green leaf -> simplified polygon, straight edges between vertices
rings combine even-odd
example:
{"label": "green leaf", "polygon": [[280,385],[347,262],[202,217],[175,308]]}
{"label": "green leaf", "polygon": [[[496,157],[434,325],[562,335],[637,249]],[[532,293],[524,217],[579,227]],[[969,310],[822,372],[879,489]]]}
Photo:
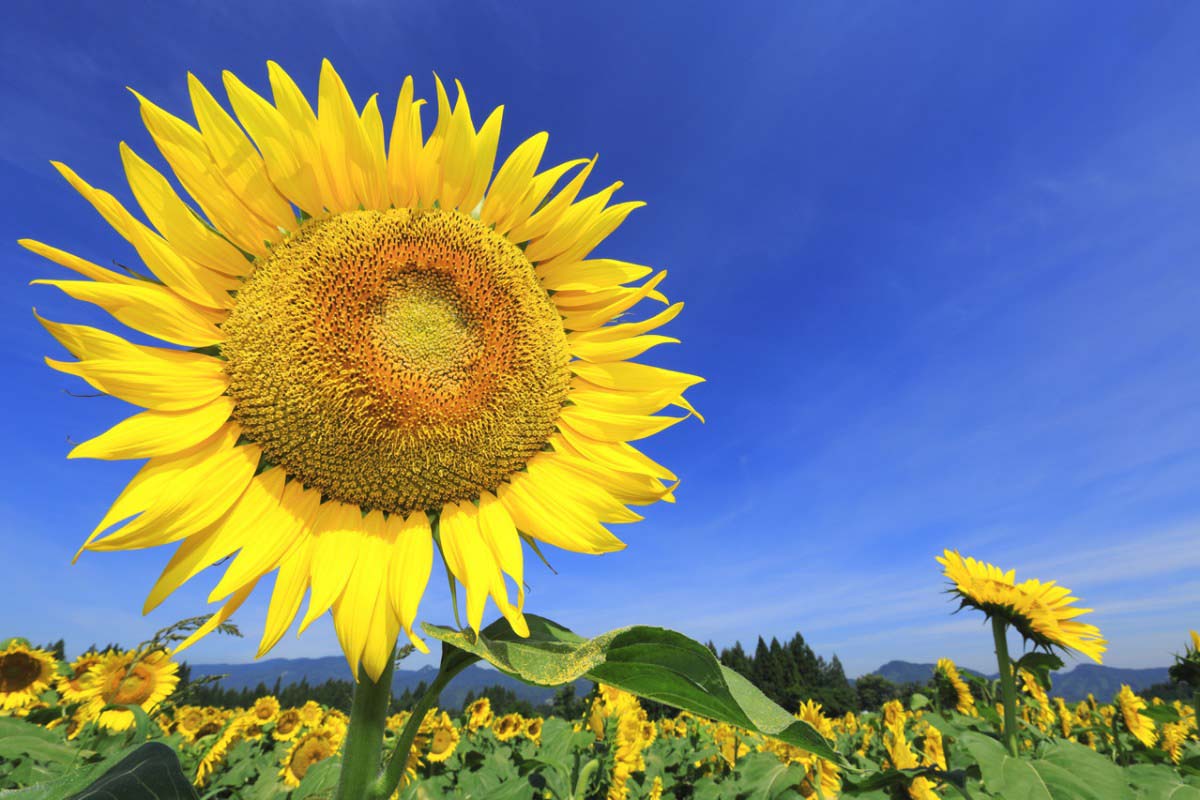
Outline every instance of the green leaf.
{"label": "green leaf", "polygon": [[307,770],[298,787],[294,790],[291,796],[292,800],[306,800],[320,798],[332,798],[336,790],[340,774],[341,757],[330,757],[314,764]]}
{"label": "green leaf", "polygon": [[910,709],[913,711],[919,710],[929,706],[930,702],[929,698],[923,694],[919,693],[914,693],[910,699]]}
{"label": "green leaf", "polygon": [[69,764],[74,762],[78,756],[78,751],[73,748],[32,735],[18,735],[0,738],[0,758],[14,759],[21,756],[28,756],[38,761],[54,764]]}
{"label": "green leaf", "polygon": [[1061,669],[1064,665],[1062,659],[1056,655],[1043,652],[1034,651],[1025,654],[1016,662],[1015,666],[1018,670],[1023,669],[1031,673],[1046,692],[1051,690],[1051,673]]}
{"label": "green leaf", "polygon": [[1200,788],[1185,783],[1178,773],[1173,769],[1164,765],[1135,765],[1125,768],[1124,773],[1135,791],[1134,797],[1138,800],[1200,800]]}
{"label": "green leaf", "polygon": [[71,796],[68,800],[110,800],[115,797],[124,800],[194,800],[197,796],[190,783],[182,772],[176,754],[168,747],[158,742],[149,742],[139,746],[108,770],[97,780],[81,792]]}
{"label": "green leaf", "polygon": [[1164,703],[1162,704],[1152,704],[1139,711],[1140,715],[1147,717],[1158,723],[1172,723],[1180,721],[1180,715],[1173,706]]}
{"label": "green leaf", "polygon": [[979,733],[968,731],[959,736],[959,744],[968,750],[979,766],[986,790],[1006,800],[1066,800],[1070,795],[1053,796],[1041,776],[1028,761],[1012,757],[999,741]]}
{"label": "green leaf", "polygon": [[1053,743],[1042,750],[1040,758],[1032,763],[1055,797],[1068,797],[1083,800],[1123,800],[1134,797],[1122,770],[1108,758],[1080,744],[1057,738]]}
{"label": "green leaf", "polygon": [[817,730],[778,706],[741,675],[721,665],[707,647],[676,632],[656,627],[638,626],[615,630],[587,640],[547,619],[527,614],[530,637],[519,638],[503,618],[484,629],[479,635],[424,623],[425,633],[443,642],[442,669],[460,668],[481,658],[506,673],[529,683],[551,686],[561,685],[583,677],[612,686],[647,699],[770,736],[849,768],[853,769]]}
{"label": "green leaf", "polygon": [[737,771],[740,776],[739,787],[744,791],[749,791],[751,797],[762,800],[776,800],[804,781],[808,770],[797,765],[788,765],[780,762],[775,755],[763,753],[751,753],[738,762]]}

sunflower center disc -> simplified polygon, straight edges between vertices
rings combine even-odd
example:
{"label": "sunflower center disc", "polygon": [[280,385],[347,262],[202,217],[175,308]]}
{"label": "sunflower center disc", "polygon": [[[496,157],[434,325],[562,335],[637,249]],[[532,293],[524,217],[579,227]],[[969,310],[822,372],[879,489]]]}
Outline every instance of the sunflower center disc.
{"label": "sunflower center disc", "polygon": [[31,656],[20,652],[14,652],[0,657],[0,690],[6,693],[20,691],[31,685],[39,676],[41,672],[41,663]]}
{"label": "sunflower center disc", "polygon": [[222,347],[237,419],[248,437],[261,445],[266,459],[332,499],[391,512],[434,509],[449,501],[470,499],[495,488],[545,445],[560,414],[569,383],[568,350],[560,319],[522,250],[484,225],[457,211],[393,209],[349,212],[305,223],[298,232],[273,248],[238,293],[236,306],[223,328],[227,338]]}

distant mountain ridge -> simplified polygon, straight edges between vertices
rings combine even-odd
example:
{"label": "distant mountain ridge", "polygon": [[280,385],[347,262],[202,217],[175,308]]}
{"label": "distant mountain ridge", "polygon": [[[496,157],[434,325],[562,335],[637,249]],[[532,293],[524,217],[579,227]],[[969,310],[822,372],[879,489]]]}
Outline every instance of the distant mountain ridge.
{"label": "distant mountain ridge", "polygon": [[[225,675],[218,683],[223,689],[254,689],[259,683],[273,687],[277,679],[285,686],[306,680],[311,687],[332,680],[349,680],[349,670],[345,659],[339,655],[321,658],[269,659],[242,664],[190,664],[192,679],[213,675]],[[548,704],[558,688],[529,685],[494,670],[472,665],[461,672],[442,693],[440,705],[445,708],[460,708],[468,692],[473,690],[477,695],[484,687],[501,686],[511,690],[520,698],[536,706]],[[431,665],[414,670],[397,669],[393,674],[393,693],[401,693],[406,689],[415,690],[420,682],[431,683],[438,670]],[[584,696],[591,688],[591,681],[576,680],[576,696]]]}
{"label": "distant mountain ridge", "polygon": [[[1073,669],[1054,673],[1052,694],[1070,702],[1082,701],[1090,692],[1099,700],[1107,702],[1118,692],[1122,684],[1127,684],[1136,692],[1168,680],[1168,667],[1133,669],[1120,668],[1093,664],[1077,664]],[[935,665],[894,660],[886,663],[870,674],[877,674],[895,683],[923,683],[931,679]],[[959,666],[959,671],[978,675],[982,674]],[[997,673],[985,676],[993,680]]]}

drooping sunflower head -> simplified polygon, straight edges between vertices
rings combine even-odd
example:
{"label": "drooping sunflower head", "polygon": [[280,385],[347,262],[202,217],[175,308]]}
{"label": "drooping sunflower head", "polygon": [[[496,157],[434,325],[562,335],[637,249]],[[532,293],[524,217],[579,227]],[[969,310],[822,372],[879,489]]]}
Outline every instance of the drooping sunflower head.
{"label": "drooping sunflower head", "polygon": [[49,689],[56,675],[57,661],[49,651],[31,647],[22,641],[13,639],[0,652],[0,711],[11,712],[31,706],[39,701],[39,695]]}
{"label": "drooping sunflower head", "polygon": [[1129,685],[1123,684],[1120,689],[1115,699],[1116,704],[1120,711],[1122,720],[1127,730],[1139,741],[1147,747],[1153,747],[1157,738],[1154,721],[1149,717],[1141,713],[1146,707],[1145,701],[1134,693]]}
{"label": "drooping sunflower head", "polygon": [[277,570],[259,655],[272,648],[309,600],[300,629],[330,610],[351,670],[379,677],[401,628],[423,649],[413,627],[437,548],[448,571],[465,586],[467,622],[478,631],[489,597],[518,633],[524,634],[523,540],[599,555],[625,546],[604,526],[641,519],[628,507],[672,500],[677,477],[630,445],[694,413],[683,392],[701,379],[632,360],[672,339],[652,332],[678,315],[680,303],[652,315],[626,316],[642,299],[667,302],[658,288],[666,272],[590,254],[641,202],[610,203],[621,182],[583,195],[595,158],[541,167],[547,134],[531,136],[499,163],[500,108],[477,127],[460,85],[454,105],[438,80],[435,124],[426,135],[411,78],[404,81],[388,135],[376,98],[356,106],[331,64],[323,63],[316,110],[283,69],[269,64],[270,101],[227,73],[223,76],[232,114],[192,75],[189,79],[195,126],[138,95],[143,121],[190,204],[160,171],[122,144],[121,159],[145,222],[61,163],[57,169],[137,251],[148,275],[120,273],[36,241],[21,244],[85,278],[41,281],[101,307],[130,328],[163,340],[166,346],[144,346],[96,328],[41,321],[77,360],[48,363],[144,410],[72,451],[71,457],[149,458],[86,541],[89,550],[121,550],[177,542],[180,546],[149,595],[146,611],[206,567],[235,555],[209,598],[225,604],[184,648],[233,614],[264,575]]}
{"label": "drooping sunflower head", "polygon": [[165,651],[157,650],[148,652],[128,651],[114,651],[103,654],[98,662],[90,668],[86,691],[89,703],[100,726],[113,731],[128,730],[135,722],[134,712],[124,709],[100,710],[106,706],[136,705],[149,712],[172,693],[179,681],[178,671],[179,665],[171,660]]}
{"label": "drooping sunflower head", "polygon": [[1107,644],[1096,626],[1079,622],[1076,618],[1091,611],[1074,605],[1077,599],[1071,596],[1070,590],[1055,583],[1029,579],[1021,583],[1015,583],[1015,571],[1004,572],[994,565],[961,556],[957,551],[947,550],[936,560],[944,566],[944,574],[952,583],[950,591],[959,598],[962,607],[977,608],[990,618],[999,617],[1036,645],[1048,650],[1056,648],[1078,651],[1100,663]]}

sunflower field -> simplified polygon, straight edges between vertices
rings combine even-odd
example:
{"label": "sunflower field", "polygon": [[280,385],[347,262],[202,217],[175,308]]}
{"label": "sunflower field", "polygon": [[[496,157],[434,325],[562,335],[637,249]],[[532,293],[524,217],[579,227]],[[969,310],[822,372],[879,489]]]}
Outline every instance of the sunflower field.
{"label": "sunflower field", "polygon": [[[1125,686],[1107,704],[1092,697],[1073,705],[1048,694],[1054,662],[1040,654],[1015,666],[1019,739],[1016,756],[1004,749],[1000,683],[961,672],[946,658],[938,662],[931,695],[915,694],[907,706],[893,700],[877,711],[831,717],[811,700],[796,710],[793,718],[817,733],[823,745],[806,749],[763,733],[687,712],[652,720],[635,695],[601,683],[581,719],[495,715],[486,696],[457,712],[431,707],[421,715],[397,798],[535,798],[549,800],[622,800],[626,798],[906,798],[975,797],[1115,800],[1119,798],[1200,799],[1200,743],[1195,706],[1181,702],[1144,701]],[[17,638],[0,647],[0,791],[13,800],[74,797],[237,798],[292,800],[333,796],[349,722],[345,713],[310,701],[300,708],[282,708],[274,696],[260,697],[251,707],[231,710],[175,703],[179,665],[160,648],[85,654],[67,664]],[[1200,659],[1200,636],[1194,632],[1176,673],[1193,678]],[[399,739],[411,716],[401,712],[386,719],[385,747]],[[111,788],[131,774],[137,780]]]}

